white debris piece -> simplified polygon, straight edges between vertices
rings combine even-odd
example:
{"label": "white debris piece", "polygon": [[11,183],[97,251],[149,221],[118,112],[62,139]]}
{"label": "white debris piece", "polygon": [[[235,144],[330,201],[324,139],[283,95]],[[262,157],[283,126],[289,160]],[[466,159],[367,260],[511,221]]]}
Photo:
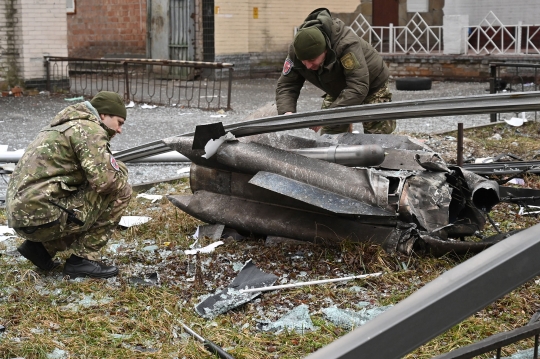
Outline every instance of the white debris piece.
{"label": "white debris piece", "polygon": [[183,251],[187,255],[193,255],[197,253],[205,253],[205,254],[213,252],[215,249],[217,247],[225,243],[222,241],[217,241],[207,246],[202,248],[197,248]]}
{"label": "white debris piece", "polygon": [[139,194],[138,194],[136,198],[140,198],[139,197],[147,199],[152,201],[153,204],[155,202],[162,199],[164,197],[161,195],[154,195],[143,193]]}
{"label": "white debris piece", "polygon": [[2,242],[10,238],[15,238],[16,236],[16,234],[14,230],[13,229],[6,226],[0,226],[0,242]]}
{"label": "white debris piece", "polygon": [[144,109],[153,109],[158,107],[155,105],[149,105],[145,103],[142,106],[141,104],[141,108]]}
{"label": "white debris piece", "polygon": [[130,227],[146,223],[151,220],[151,217],[139,216],[122,216],[121,221],[120,219],[119,225],[125,227]]}
{"label": "white debris piece", "polygon": [[208,159],[214,155],[217,151],[220,145],[226,141],[231,141],[236,139],[234,135],[229,132],[228,131],[225,135],[216,140],[210,139],[205,146],[205,154],[201,156],[207,159]]}
{"label": "white debris piece", "polygon": [[135,107],[135,103],[132,101],[130,101],[130,103],[124,106],[127,108],[131,108]]}

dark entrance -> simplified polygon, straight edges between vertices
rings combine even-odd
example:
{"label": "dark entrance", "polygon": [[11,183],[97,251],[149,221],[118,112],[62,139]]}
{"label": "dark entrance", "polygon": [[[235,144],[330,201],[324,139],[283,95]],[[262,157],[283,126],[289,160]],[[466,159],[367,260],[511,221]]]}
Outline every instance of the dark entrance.
{"label": "dark entrance", "polygon": [[215,29],[214,18],[214,0],[202,0],[202,14],[203,36],[203,61],[208,62],[215,62],[215,37],[214,33]]}
{"label": "dark entrance", "polygon": [[[391,22],[395,26],[399,26],[399,0],[373,0],[372,5],[373,16],[372,19],[372,26],[377,27],[388,27]],[[375,28],[374,30],[382,42],[382,52],[389,52],[390,47],[389,44],[390,34],[389,29],[379,29]]]}
{"label": "dark entrance", "polygon": [[373,22],[372,26],[387,26],[391,23],[395,26],[399,26],[399,0],[373,0],[372,6],[373,16]]}

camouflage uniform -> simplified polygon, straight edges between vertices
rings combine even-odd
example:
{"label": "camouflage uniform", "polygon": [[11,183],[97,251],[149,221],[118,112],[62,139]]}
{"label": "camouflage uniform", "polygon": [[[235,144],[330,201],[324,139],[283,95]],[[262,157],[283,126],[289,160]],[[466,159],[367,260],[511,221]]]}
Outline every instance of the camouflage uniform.
{"label": "camouflage uniform", "polygon": [[[306,80],[324,91],[327,97],[323,103],[323,109],[390,101],[391,95],[387,86],[389,75],[389,71],[383,59],[371,45],[356,35],[352,29],[344,24],[340,19],[332,18],[329,9],[320,8],[310,13],[299,29],[315,26],[325,35],[327,52],[323,64],[316,70],[309,70],[296,56],[293,44],[290,45],[282,73],[278,81],[276,91],[276,104],[279,115],[288,112],[296,112],[296,104],[302,88]],[[394,121],[387,121],[377,126],[371,123],[364,126],[365,133],[390,133],[395,127]],[[347,131],[350,126],[347,124],[336,126],[340,132]],[[336,132],[332,127],[322,129],[326,133]]]}
{"label": "camouflage uniform", "polygon": [[[128,182],[128,171],[124,164],[115,160],[109,148],[109,141],[116,132],[104,125],[94,107],[87,101],[66,108],[57,115],[46,128],[41,130],[34,141],[29,145],[14,171],[8,186],[6,209],[8,223],[21,237],[34,242],[41,242],[52,257],[59,251],[71,248],[76,256],[96,260],[97,253],[107,242],[109,236],[119,221],[122,213],[129,203],[131,196],[131,188]],[[85,223],[82,227],[68,219],[68,214],[51,202],[73,211],[78,219]]]}
{"label": "camouflage uniform", "polygon": [[[363,123],[364,132],[371,134],[390,134],[396,129],[396,120],[386,120],[384,121],[372,121]],[[374,93],[365,98],[363,104],[374,104],[378,103],[391,102],[392,94],[388,87],[388,81],[386,84]],[[347,124],[342,124],[340,125],[330,125],[322,127],[321,134],[334,134],[346,132],[350,132],[351,125]],[[321,109],[325,109],[330,108],[330,105],[336,100],[331,96],[326,94]]]}

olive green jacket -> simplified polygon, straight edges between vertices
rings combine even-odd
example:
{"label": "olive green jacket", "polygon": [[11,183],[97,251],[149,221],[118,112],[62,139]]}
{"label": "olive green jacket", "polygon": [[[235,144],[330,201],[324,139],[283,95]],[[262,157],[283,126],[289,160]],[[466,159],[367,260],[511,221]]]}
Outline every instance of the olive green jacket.
{"label": "olive green jacket", "polygon": [[316,26],[323,32],[327,41],[327,54],[323,65],[316,71],[308,70],[296,57],[292,43],[290,47],[283,71],[278,81],[276,91],[276,102],[278,114],[282,114],[286,112],[296,112],[296,104],[305,79],[336,99],[329,108],[363,104],[365,97],[376,91],[388,81],[389,71],[382,58],[371,45],[356,35],[353,30],[338,19],[333,19],[328,9],[320,8],[310,14],[300,28]]}
{"label": "olive green jacket", "polygon": [[97,112],[88,101],[65,108],[51,121],[49,125],[40,131],[34,141],[29,145],[14,171],[9,182],[6,198],[6,212],[9,226],[13,228],[36,226],[54,221],[60,217],[62,211],[48,201],[63,205],[62,199],[75,193],[79,187],[89,185],[97,192],[105,194],[121,189],[127,184],[128,172],[124,164],[115,160],[109,148],[109,142],[115,132],[102,123]]}

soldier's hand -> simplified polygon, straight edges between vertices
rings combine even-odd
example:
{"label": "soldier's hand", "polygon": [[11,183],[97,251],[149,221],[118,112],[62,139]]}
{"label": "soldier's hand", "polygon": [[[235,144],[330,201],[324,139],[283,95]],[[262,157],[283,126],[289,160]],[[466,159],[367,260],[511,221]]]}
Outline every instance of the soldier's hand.
{"label": "soldier's hand", "polygon": [[321,126],[315,126],[311,127],[308,127],[315,132],[318,132],[320,130]]}

